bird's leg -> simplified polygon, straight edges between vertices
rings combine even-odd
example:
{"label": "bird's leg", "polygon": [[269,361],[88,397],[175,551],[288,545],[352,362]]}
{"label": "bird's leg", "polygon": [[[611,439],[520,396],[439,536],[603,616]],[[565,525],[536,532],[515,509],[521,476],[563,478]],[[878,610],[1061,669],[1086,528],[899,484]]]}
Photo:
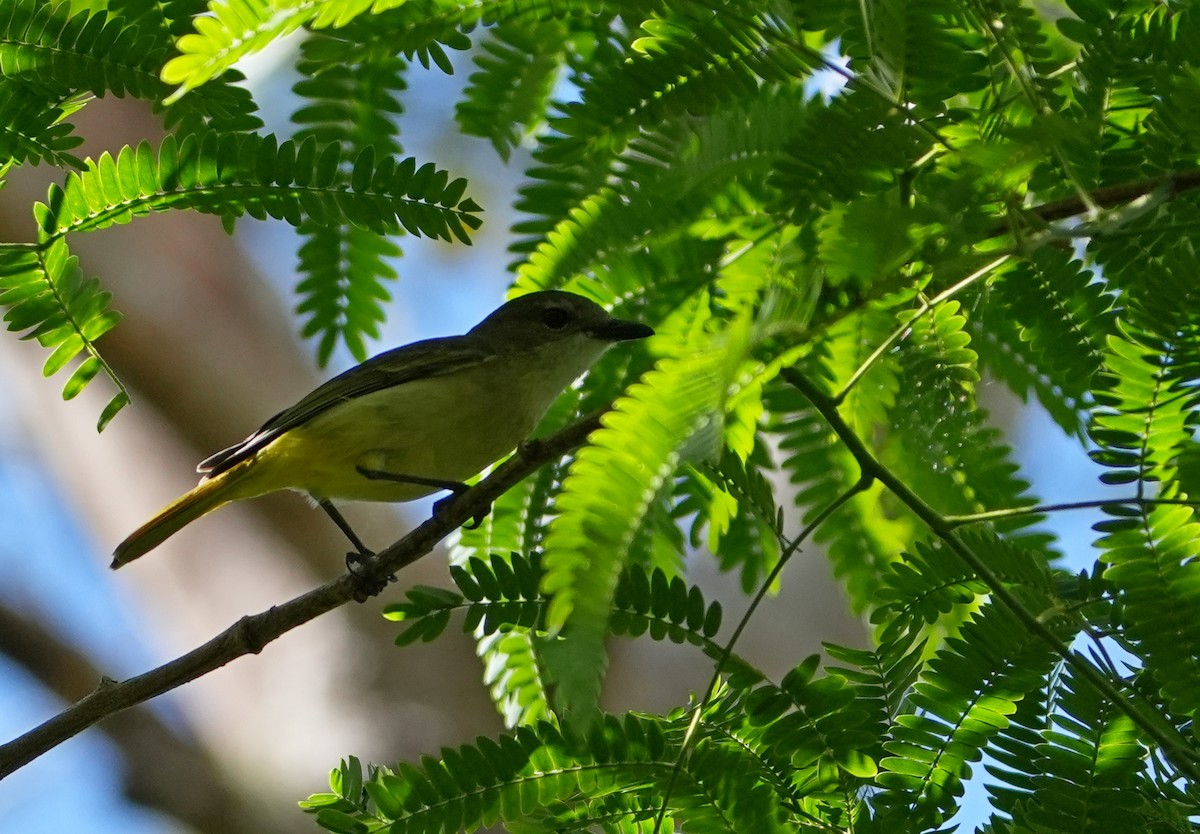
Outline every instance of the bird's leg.
{"label": "bird's leg", "polygon": [[343,516],[328,499],[318,499],[318,504],[346,536],[357,550],[357,554],[361,557],[368,557],[374,555],[363,543]]}
{"label": "bird's leg", "polygon": [[[425,486],[449,491],[453,494],[434,503],[434,514],[443,512],[448,503],[470,488],[466,483],[451,480],[431,478],[397,473],[357,466],[357,470],[363,477],[373,480],[381,480]],[[482,523],[489,510],[483,510],[474,517],[468,524],[464,525],[467,529],[475,529]]]}
{"label": "bird's leg", "polygon": [[388,583],[395,580],[395,576],[378,576],[371,570],[367,560],[375,555],[366,547],[343,516],[328,499],[319,499],[318,504],[348,538],[357,550],[346,554],[346,569],[355,580],[355,588],[354,599],[360,603],[382,591]]}
{"label": "bird's leg", "polygon": [[357,465],[356,469],[360,475],[371,480],[380,480],[424,486],[450,491],[457,495],[467,490],[469,486],[463,482],[396,473]]}

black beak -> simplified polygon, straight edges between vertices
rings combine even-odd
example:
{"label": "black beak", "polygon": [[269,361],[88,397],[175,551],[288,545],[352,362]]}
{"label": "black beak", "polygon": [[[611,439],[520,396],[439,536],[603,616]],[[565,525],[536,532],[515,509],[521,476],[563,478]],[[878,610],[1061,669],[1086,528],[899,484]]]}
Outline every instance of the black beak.
{"label": "black beak", "polygon": [[654,335],[654,330],[650,327],[641,323],[627,320],[611,319],[591,329],[591,334],[598,339],[615,342],[645,338]]}

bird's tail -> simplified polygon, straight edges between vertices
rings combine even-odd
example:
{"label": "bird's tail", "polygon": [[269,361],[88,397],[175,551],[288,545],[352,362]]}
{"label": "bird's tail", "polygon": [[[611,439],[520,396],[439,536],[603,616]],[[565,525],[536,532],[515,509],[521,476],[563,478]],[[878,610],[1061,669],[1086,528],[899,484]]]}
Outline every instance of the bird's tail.
{"label": "bird's tail", "polygon": [[188,524],[231,501],[246,497],[238,487],[244,467],[235,467],[215,477],[203,480],[195,487],[175,500],[129,536],[115,548],[111,568],[116,569],[146,554]]}

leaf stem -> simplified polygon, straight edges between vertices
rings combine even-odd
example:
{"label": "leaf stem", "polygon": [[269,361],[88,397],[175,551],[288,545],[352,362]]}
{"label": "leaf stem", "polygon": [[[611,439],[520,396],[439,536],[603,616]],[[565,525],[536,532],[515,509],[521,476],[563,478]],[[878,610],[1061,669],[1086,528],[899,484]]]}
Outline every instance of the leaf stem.
{"label": "leaf stem", "polygon": [[1200,509],[1200,501],[1183,499],[1160,499],[1134,496],[1125,498],[1102,499],[990,510],[967,514],[942,516],[944,520],[951,529],[975,523],[1008,519],[1065,511],[1097,508],[1116,505],[1141,507],[1154,506],[1185,506]]}
{"label": "leaf stem", "polygon": [[831,401],[836,405],[842,403],[851,390],[869,370],[876,361],[902,339],[911,329],[913,322],[930,313],[937,305],[950,298],[976,281],[997,269],[1013,257],[1013,253],[1007,253],[991,261],[931,298],[923,301],[917,312],[898,327],[863,361]]}
{"label": "leaf stem", "polygon": [[686,758],[693,744],[703,710],[711,701],[726,663],[733,653],[733,649],[768,591],[778,579],[785,565],[817,528],[849,501],[852,497],[870,487],[873,478],[864,475],[859,481],[824,507],[813,519],[782,551],[779,558],[760,586],[721,652],[703,697],[695,707],[679,753],[673,766],[656,822],[653,834],[660,834],[673,790]]}
{"label": "leaf stem", "polygon": [[1040,617],[1027,609],[1008,588],[996,573],[955,534],[953,523],[930,506],[889,469],[877,459],[840,415],[835,401],[825,394],[797,368],[786,368],[780,375],[806,396],[846,446],[862,469],[863,477],[878,480],[928,526],[988,587],[992,595],[1013,613],[1032,634],[1052,648],[1080,677],[1086,679],[1102,696],[1111,701],[1167,753],[1176,767],[1194,780],[1200,780],[1200,760],[1178,736],[1175,728],[1163,726],[1137,708],[1108,677],[1064,643]]}

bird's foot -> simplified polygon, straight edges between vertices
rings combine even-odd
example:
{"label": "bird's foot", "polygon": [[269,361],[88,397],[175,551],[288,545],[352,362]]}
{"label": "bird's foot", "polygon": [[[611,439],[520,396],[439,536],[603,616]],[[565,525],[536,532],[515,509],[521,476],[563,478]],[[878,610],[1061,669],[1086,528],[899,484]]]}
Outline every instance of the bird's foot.
{"label": "bird's foot", "polygon": [[396,581],[395,574],[382,574],[373,562],[375,554],[370,551],[351,551],[346,554],[345,562],[347,570],[352,578],[353,588],[353,597],[356,602],[362,603],[382,592],[389,583]]}
{"label": "bird's foot", "polygon": [[517,454],[525,458],[537,458],[542,456],[545,445],[543,440],[536,438],[527,438],[519,443],[517,449]]}

